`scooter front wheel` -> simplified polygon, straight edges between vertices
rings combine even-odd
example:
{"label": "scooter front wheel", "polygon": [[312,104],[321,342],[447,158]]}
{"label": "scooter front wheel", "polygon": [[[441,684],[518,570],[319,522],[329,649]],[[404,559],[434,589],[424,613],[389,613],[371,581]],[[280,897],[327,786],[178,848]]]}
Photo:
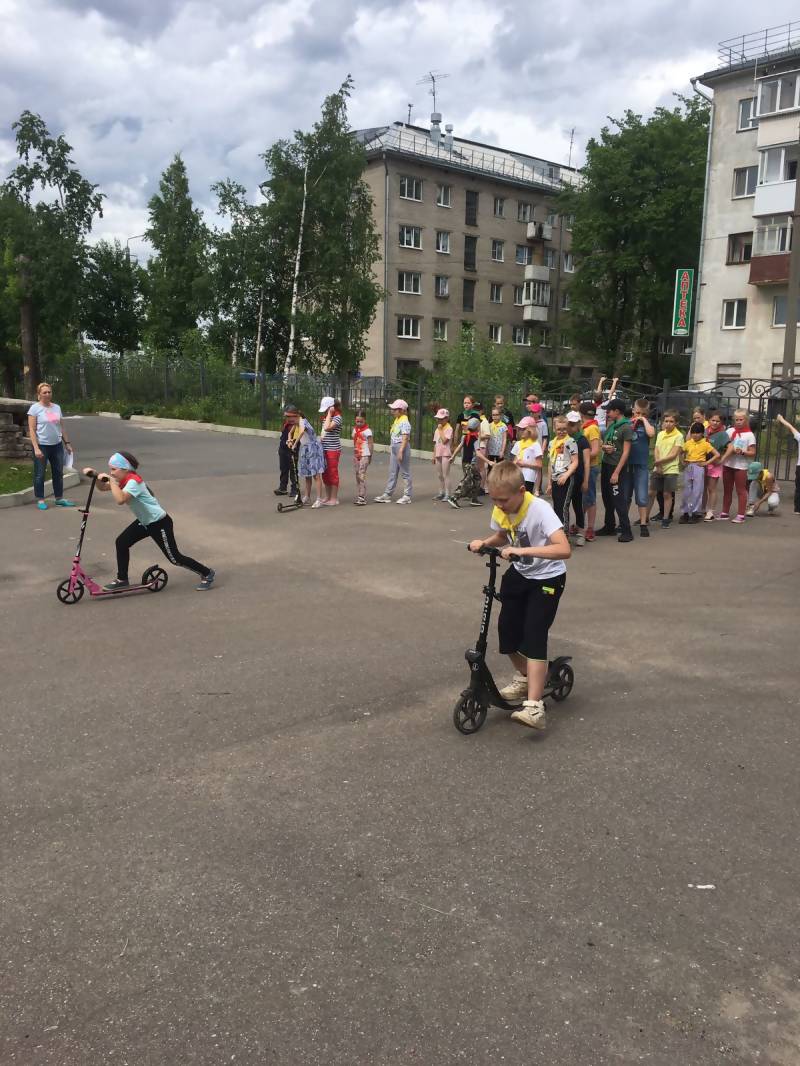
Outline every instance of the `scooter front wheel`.
{"label": "scooter front wheel", "polygon": [[571,666],[567,663],[562,663],[558,668],[553,677],[548,679],[551,690],[552,699],[558,702],[565,700],[569,695],[572,690],[574,683],[574,672]]}
{"label": "scooter front wheel", "polygon": [[82,582],[76,582],[70,590],[70,578],[59,584],[57,588],[57,597],[60,602],[66,605],[70,605],[79,602],[84,595],[85,587]]}
{"label": "scooter front wheel", "polygon": [[142,576],[142,585],[147,586],[149,591],[158,592],[162,590],[166,585],[168,581],[168,573],[161,567],[156,565],[147,569]]}
{"label": "scooter front wheel", "polygon": [[460,697],[453,710],[453,721],[457,730],[463,734],[468,735],[476,732],[481,728],[485,721],[487,713],[487,706],[477,701],[471,693],[466,693]]}

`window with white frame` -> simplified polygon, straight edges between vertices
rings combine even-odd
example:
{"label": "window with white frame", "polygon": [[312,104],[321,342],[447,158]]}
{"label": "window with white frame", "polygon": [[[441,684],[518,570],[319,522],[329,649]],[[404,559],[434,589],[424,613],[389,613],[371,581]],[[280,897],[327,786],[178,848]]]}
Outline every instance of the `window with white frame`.
{"label": "window with white frame", "polygon": [[546,223],[551,226],[556,226],[558,222],[558,216],[557,212],[553,210],[549,210],[546,217]]}
{"label": "window with white frame", "polygon": [[560,347],[567,349],[571,348],[570,339],[568,333],[562,331],[560,334]]}
{"label": "window with white frame", "polygon": [[398,292],[408,294],[421,294],[421,273],[417,272],[401,271],[398,274]]}
{"label": "window with white frame", "polygon": [[407,339],[420,339],[420,326],[421,318],[412,316],[398,316],[397,321],[397,334],[398,338]]}
{"label": "window with white frame", "polygon": [[753,232],[729,234],[726,264],[732,265],[748,263],[751,259],[752,255],[753,241]]}
{"label": "window with white frame", "polygon": [[556,258],[557,254],[555,249],[551,248],[546,248],[544,251],[544,265],[550,269],[554,269],[556,266]]}
{"label": "window with white frame", "polygon": [[572,252],[565,252],[563,255],[563,269],[565,273],[571,273],[575,271],[575,267],[574,256]]}
{"label": "window with white frame", "polygon": [[760,152],[759,185],[795,180],[797,176],[798,152],[798,145],[768,148]]}
{"label": "window with white frame", "polygon": [[733,381],[740,380],[742,368],[741,363],[721,363],[717,365],[716,381],[723,381],[728,380]]}
{"label": "window with white frame", "polygon": [[738,112],[738,130],[741,131],[753,129],[758,126],[758,119],[756,109],[756,97],[750,97],[739,101]]}
{"label": "window with white frame", "polygon": [[732,198],[740,198],[754,196],[758,182],[758,165],[739,168],[735,168],[733,172],[733,187]]}
{"label": "window with white frame", "polygon": [[502,303],[502,284],[493,282],[490,282],[490,302],[499,304]]}
{"label": "window with white frame", "polygon": [[528,326],[520,325],[512,326],[512,344],[519,346],[530,346],[530,329]]}
{"label": "window with white frame", "polygon": [[[787,319],[787,293],[774,295],[773,302],[772,327],[785,328]],[[798,301],[798,323],[800,323],[800,301]]]}
{"label": "window with white frame", "polygon": [[504,262],[504,241],[493,239],[491,245],[491,257],[493,261],[500,262]]}
{"label": "window with white frame", "polygon": [[524,286],[525,290],[525,302],[540,307],[550,307],[551,289],[549,282],[541,281],[527,281]]}
{"label": "window with white frame", "polygon": [[524,285],[514,285],[513,290],[513,302],[515,306],[522,306],[524,303]]}
{"label": "window with white frame", "polygon": [[433,337],[434,341],[447,341],[448,337],[448,320],[439,318],[433,318]]}
{"label": "window with white frame", "polygon": [[489,337],[492,342],[497,343],[502,343],[502,325],[493,323],[489,325]]}
{"label": "window with white frame", "polygon": [[758,97],[758,115],[762,116],[792,109],[798,106],[797,94],[800,86],[800,80],[797,73],[788,73],[778,77],[765,80],[760,83]]}
{"label": "window with white frame", "polygon": [[435,285],[434,290],[436,298],[447,298],[449,295],[449,277],[439,275],[435,277]]}
{"label": "window with white frame", "polygon": [[422,201],[422,179],[404,175],[400,177],[400,197],[406,199],[417,201]]}
{"label": "window with white frame", "polygon": [[787,214],[771,216],[764,216],[759,219],[755,233],[753,254],[757,256],[779,254],[791,251],[793,229],[791,216]]}
{"label": "window with white frame", "polygon": [[527,265],[531,263],[532,259],[532,249],[526,245],[518,245],[516,247],[516,251],[515,260],[518,265]]}
{"label": "window with white frame", "polygon": [[722,329],[744,329],[746,324],[747,303],[747,299],[732,299],[730,300],[723,300],[722,317]]}
{"label": "window with white frame", "polygon": [[540,347],[551,347],[551,331],[550,327],[542,327],[540,335]]}
{"label": "window with white frame", "polygon": [[573,230],[574,224],[574,214],[571,214],[564,216],[564,221],[565,229],[569,231]]}
{"label": "window with white frame", "polygon": [[399,244],[403,247],[419,249],[422,247],[421,242],[421,228],[416,226],[404,225],[400,225],[399,230]]}
{"label": "window with white frame", "polygon": [[450,231],[436,231],[436,253],[449,254],[450,252]]}
{"label": "window with white frame", "polygon": [[[785,378],[782,362],[772,363],[772,372],[771,376],[773,380],[784,380]],[[791,375],[791,380],[796,380],[800,375],[800,363],[794,363]]]}
{"label": "window with white frame", "polygon": [[672,340],[668,338],[660,337],[658,343],[658,353],[661,355],[674,355],[674,344]]}
{"label": "window with white frame", "polygon": [[571,310],[571,295],[568,290],[562,292],[560,298],[560,303],[561,309],[567,311]]}
{"label": "window with white frame", "polygon": [[532,206],[530,202],[522,201],[518,201],[517,206],[517,213],[518,221],[526,223],[532,220]]}
{"label": "window with white frame", "polygon": [[501,218],[505,217],[505,198],[501,197],[494,197],[493,213],[495,217]]}
{"label": "window with white frame", "polygon": [[452,206],[452,186],[448,184],[437,184],[437,196],[436,200],[437,206],[449,208]]}

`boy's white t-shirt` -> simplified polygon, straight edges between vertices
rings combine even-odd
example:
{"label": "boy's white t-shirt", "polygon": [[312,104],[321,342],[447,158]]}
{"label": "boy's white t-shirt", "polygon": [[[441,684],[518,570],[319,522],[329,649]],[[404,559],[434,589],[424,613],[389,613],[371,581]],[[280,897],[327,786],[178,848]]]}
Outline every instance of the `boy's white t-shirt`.
{"label": "boy's white t-shirt", "polygon": [[[751,431],[739,432],[736,437],[733,436],[734,428],[727,430],[729,441],[734,443],[735,447],[745,449],[756,445],[756,437]],[[745,455],[734,453],[725,460],[723,464],[729,468],[746,470],[753,460]]]}
{"label": "boy's white t-shirt", "polygon": [[[534,442],[526,448],[524,456],[526,460],[532,460],[543,456],[542,446],[538,442]],[[536,469],[528,467],[519,467],[522,473],[526,483],[535,484],[537,473]],[[512,447],[511,454],[514,459],[518,458],[521,450],[520,446],[522,442],[516,441]]]}
{"label": "boy's white t-shirt", "polygon": [[[508,537],[510,547],[542,547],[548,544],[553,533],[563,528],[562,523],[549,503],[535,496],[530,502],[528,509],[523,519],[513,532],[503,528],[493,515],[490,523],[492,531],[505,532]],[[513,561],[513,565],[523,577],[538,580],[560,576],[566,572],[566,566],[563,560],[525,558]]]}
{"label": "boy's white t-shirt", "polygon": [[609,401],[607,400],[596,406],[595,419],[602,434],[604,434],[607,427],[607,406]]}

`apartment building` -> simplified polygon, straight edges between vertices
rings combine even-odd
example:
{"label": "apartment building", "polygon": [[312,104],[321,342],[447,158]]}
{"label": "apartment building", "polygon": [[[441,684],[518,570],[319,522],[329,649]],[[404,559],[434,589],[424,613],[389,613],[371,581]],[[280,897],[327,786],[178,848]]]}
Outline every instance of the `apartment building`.
{"label": "apartment building", "polygon": [[372,192],[376,224],[381,240],[381,255],[375,269],[386,293],[368,335],[368,354],[361,368],[363,375],[397,379],[417,367],[431,368],[439,346],[456,341],[462,330],[476,330],[498,344],[512,343],[531,355],[531,359],[557,368],[566,376],[576,366],[579,373],[591,372],[592,365],[571,349],[567,327],[570,305],[569,289],[575,266],[571,248],[570,219],[557,216],[555,202],[563,183],[576,180],[576,171],[541,159],[454,137],[451,125],[441,129],[441,114],[432,114],[430,130],[401,123],[357,132],[367,152],[365,179]]}
{"label": "apartment building", "polygon": [[714,90],[696,316],[695,347],[691,376],[695,383],[744,378],[781,379],[795,192],[799,151],[800,115],[800,22],[733,39],[720,45],[719,67],[695,80]]}

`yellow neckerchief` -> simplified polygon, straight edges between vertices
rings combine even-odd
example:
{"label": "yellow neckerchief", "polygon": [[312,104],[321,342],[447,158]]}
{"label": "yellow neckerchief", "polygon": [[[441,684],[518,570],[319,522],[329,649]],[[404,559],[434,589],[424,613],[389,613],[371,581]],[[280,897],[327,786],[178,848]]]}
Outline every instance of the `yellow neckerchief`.
{"label": "yellow neckerchief", "polygon": [[440,435],[444,430],[452,428],[449,421],[444,421],[441,425],[437,425],[436,434],[437,442],[442,445],[446,444],[448,442]]}
{"label": "yellow neckerchief", "polygon": [[399,426],[402,421],[407,421],[407,417],[405,413],[396,417],[392,423],[390,431],[390,435],[395,435],[399,433]]}
{"label": "yellow neckerchief", "polygon": [[549,450],[550,460],[552,463],[556,456],[562,453],[565,446],[571,438],[570,439],[569,433],[562,438],[555,437],[550,441]]}
{"label": "yellow neckerchief", "polygon": [[522,439],[518,442],[519,444],[519,448],[518,453],[520,458],[523,458],[525,451],[538,442],[537,440],[526,439]]}
{"label": "yellow neckerchief", "polygon": [[507,431],[507,426],[501,420],[496,423],[494,421],[490,422],[490,432],[492,436],[499,436],[503,431]]}
{"label": "yellow neckerchief", "polygon": [[534,499],[533,494],[526,491],[524,495],[523,502],[518,512],[513,515],[509,515],[496,505],[493,509],[491,519],[495,522],[504,530],[508,533],[513,536],[516,530],[524,519],[530,506]]}

